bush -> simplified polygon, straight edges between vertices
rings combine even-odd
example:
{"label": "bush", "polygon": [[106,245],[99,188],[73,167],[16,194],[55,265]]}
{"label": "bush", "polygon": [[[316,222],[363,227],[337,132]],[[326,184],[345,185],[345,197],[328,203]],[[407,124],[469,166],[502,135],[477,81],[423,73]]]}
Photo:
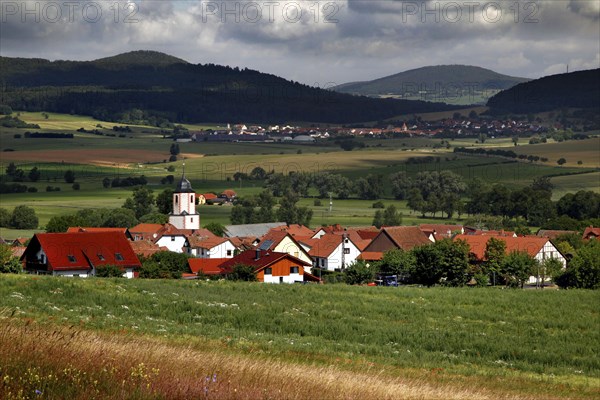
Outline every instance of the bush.
{"label": "bush", "polygon": [[384,209],[385,207],[384,203],[382,201],[378,201],[372,204],[372,208],[377,209]]}
{"label": "bush", "polygon": [[345,270],[345,282],[350,285],[363,284],[368,283],[373,281],[377,270],[375,266],[371,266],[364,261],[356,261]]}
{"label": "bush", "polygon": [[39,191],[38,190],[36,187],[28,187],[27,192],[31,193],[35,193]]}
{"label": "bush", "polygon": [[13,211],[11,219],[11,226],[16,229],[34,229],[38,227],[39,222],[34,209],[25,205],[21,205],[16,207]]}
{"label": "bush", "polygon": [[233,267],[233,272],[227,276],[227,280],[240,281],[244,281],[253,282],[257,281],[256,273],[253,266],[238,264]]}
{"label": "bush", "polygon": [[114,265],[104,265],[102,266],[98,266],[96,269],[96,276],[99,277],[103,278],[118,277],[123,277],[123,272],[118,266]]}
{"label": "bush", "polygon": [[600,240],[590,240],[586,245],[579,249],[567,268],[555,278],[555,283],[559,286],[564,288],[600,289],[600,263],[597,261],[600,260]]}
{"label": "bush", "polygon": [[76,182],[77,183],[73,183],[72,188],[74,190],[80,190],[80,184]]}
{"label": "bush", "polygon": [[315,199],[313,203],[314,206],[322,206],[322,203],[320,199]]}

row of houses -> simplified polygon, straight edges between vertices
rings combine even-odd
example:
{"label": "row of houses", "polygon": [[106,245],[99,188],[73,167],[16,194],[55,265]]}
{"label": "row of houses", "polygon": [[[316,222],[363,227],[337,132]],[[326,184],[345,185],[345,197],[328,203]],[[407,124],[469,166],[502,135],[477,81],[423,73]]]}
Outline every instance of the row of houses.
{"label": "row of houses", "polygon": [[[148,257],[161,250],[189,254],[189,269],[183,278],[195,278],[199,275],[228,275],[238,263],[254,267],[259,281],[273,283],[319,282],[314,270],[342,271],[357,260],[372,262],[381,260],[385,252],[395,249],[407,250],[443,239],[464,240],[470,247],[473,259],[479,262],[485,261],[485,247],[491,237],[504,241],[508,252],[523,251],[540,261],[550,258],[557,259],[566,267],[567,255],[562,254],[551,240],[567,231],[540,231],[537,236],[520,236],[508,231],[486,231],[455,225],[426,224],[414,226],[344,228],[338,225],[310,229],[304,226],[272,223],[228,226],[224,237],[220,237],[205,229],[179,229],[170,224],[140,224],[131,228],[98,228],[72,227],[65,233],[43,233],[34,235],[25,246],[15,246],[28,273],[84,277],[95,276],[98,266],[117,265],[128,278],[136,277],[141,267],[140,257]],[[583,233],[586,241],[600,236],[600,229],[591,227]]]}

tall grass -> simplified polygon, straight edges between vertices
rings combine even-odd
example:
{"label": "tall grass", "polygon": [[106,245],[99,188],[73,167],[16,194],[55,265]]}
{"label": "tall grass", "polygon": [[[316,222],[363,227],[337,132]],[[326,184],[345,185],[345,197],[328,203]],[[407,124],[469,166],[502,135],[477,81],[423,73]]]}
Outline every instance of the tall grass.
{"label": "tall grass", "polygon": [[219,356],[243,356],[253,360],[293,363],[296,367],[325,368],[336,365],[360,374],[372,368],[427,381],[448,382],[464,381],[523,395],[552,395],[593,397],[600,395],[600,361],[598,357],[600,346],[599,292],[583,291],[536,291],[350,287],[342,285],[302,286],[251,284],[224,282],[156,281],[106,279],[72,280],[47,277],[15,276],[0,279],[0,297],[7,313],[18,319],[28,319],[44,324],[75,326],[84,331],[106,332],[142,340],[148,337],[162,337],[169,343],[187,343],[201,350],[207,346],[218,349]]}

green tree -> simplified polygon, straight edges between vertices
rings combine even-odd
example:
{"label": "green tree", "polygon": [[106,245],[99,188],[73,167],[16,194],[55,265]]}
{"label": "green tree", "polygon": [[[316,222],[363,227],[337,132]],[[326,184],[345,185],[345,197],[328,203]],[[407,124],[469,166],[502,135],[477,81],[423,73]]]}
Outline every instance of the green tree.
{"label": "green tree", "polygon": [[507,286],[514,287],[523,287],[525,283],[531,275],[537,275],[537,261],[526,252],[515,251],[507,255],[502,262],[500,273]]}
{"label": "green tree", "polygon": [[144,215],[151,213],[153,210],[153,205],[155,202],[152,190],[145,187],[139,187],[134,190],[131,198],[128,198],[122,207],[133,210],[137,219],[138,219]]}
{"label": "green tree", "polygon": [[395,206],[393,205],[389,205],[385,210],[383,213],[383,225],[388,226],[397,226],[401,225],[402,221],[402,214],[398,212]]}
{"label": "green tree", "polygon": [[406,283],[412,283],[412,277],[416,263],[415,255],[410,251],[406,251],[399,249],[394,249],[384,253],[382,260],[377,263],[377,268],[382,274],[391,275],[397,275],[399,281]]}
{"label": "green tree", "polygon": [[133,210],[122,208],[112,210],[103,222],[103,227],[132,227],[136,225],[138,221]]}
{"label": "green tree", "polygon": [[142,216],[139,220],[140,223],[162,224],[166,224],[167,223],[169,218],[168,215],[163,214],[158,212],[152,212],[150,213]]}
{"label": "green tree", "polygon": [[34,167],[29,171],[28,176],[29,180],[32,182],[36,182],[40,179],[41,175],[41,174],[38,168],[36,167]]}
{"label": "green tree", "polygon": [[279,209],[277,211],[277,219],[290,225],[292,224],[309,225],[312,218],[312,210],[306,207],[298,207],[297,203],[300,197],[294,192],[289,189],[281,200]]}
{"label": "green tree", "polygon": [[240,205],[236,205],[232,207],[230,215],[230,221],[232,225],[239,225],[244,224],[244,219],[245,215],[244,211],[244,207]]}
{"label": "green tree", "polygon": [[4,208],[0,208],[0,227],[4,227],[6,228],[10,227],[11,215],[9,211]]}
{"label": "green tree", "polygon": [[59,233],[66,232],[69,227],[73,227],[81,225],[79,220],[77,219],[75,215],[64,215],[60,216],[52,216],[46,225],[46,233]]}
{"label": "green tree", "polygon": [[358,260],[344,270],[344,279],[346,283],[350,285],[363,284],[368,283],[373,281],[377,271],[375,267],[370,265],[362,260]]}
{"label": "green tree", "polygon": [[18,258],[12,254],[12,250],[10,246],[5,244],[0,244],[0,273],[22,273],[22,265]]}
{"label": "green tree", "polygon": [[233,266],[231,273],[227,275],[227,279],[230,280],[237,281],[256,282],[257,280],[255,269],[252,265],[237,264]]}
{"label": "green tree", "polygon": [[259,205],[259,209],[257,214],[257,218],[260,223],[266,223],[275,221],[275,214],[273,209],[276,203],[276,202],[272,194],[267,190],[260,192],[257,201]]}
{"label": "green tree", "polygon": [[564,165],[567,162],[565,158],[560,158],[557,160],[557,164],[560,166]]}
{"label": "green tree", "polygon": [[441,256],[437,248],[432,245],[425,245],[414,248],[412,251],[415,257],[415,265],[413,275],[414,282],[428,286],[432,286],[440,282],[443,274],[439,261]]}
{"label": "green tree", "polygon": [[23,205],[18,205],[13,211],[11,218],[11,226],[16,229],[34,229],[38,227],[39,222],[34,209],[30,207]]}
{"label": "green tree", "polygon": [[543,289],[546,278],[551,278],[555,283],[555,279],[561,274],[563,269],[563,265],[558,259],[554,258],[549,258],[544,260],[540,267],[540,271],[542,287]]}
{"label": "green tree", "polygon": [[104,278],[108,278],[115,277],[122,278],[123,276],[123,272],[118,266],[114,265],[102,265],[97,267],[96,268],[96,277]]}
{"label": "green tree", "polygon": [[76,177],[74,171],[70,170],[67,170],[64,175],[64,179],[66,183],[70,183],[71,184],[75,182]]}
{"label": "green tree", "polygon": [[159,212],[163,214],[168,214],[172,212],[173,208],[173,195],[174,191],[171,189],[166,189],[159,193],[156,197],[156,205]]}
{"label": "green tree", "polygon": [[111,179],[107,177],[105,177],[102,181],[103,188],[110,188],[111,184]]}
{"label": "green tree", "polygon": [[180,150],[179,145],[178,143],[172,143],[170,147],[170,154],[176,156],[179,154],[180,154]]}
{"label": "green tree", "polygon": [[500,277],[499,273],[500,273],[503,261],[506,255],[506,242],[502,240],[498,239],[492,237],[487,241],[484,256],[484,273],[490,276],[491,281],[494,286],[496,283],[497,277]]}
{"label": "green tree", "polygon": [[555,281],[560,287],[567,288],[600,289],[600,240],[591,240],[579,249],[565,270],[556,277]]}
{"label": "green tree", "polygon": [[379,229],[384,225],[384,218],[383,213],[381,210],[377,210],[374,215],[374,218],[371,224]]}
{"label": "green tree", "polygon": [[383,176],[381,175],[374,175],[370,174],[366,176],[368,177],[358,179],[356,182],[356,188],[359,198],[369,200],[376,200],[382,197],[384,191]]}
{"label": "green tree", "polygon": [[207,229],[215,235],[221,237],[223,237],[225,233],[225,226],[217,222],[212,222],[204,226],[204,228]]}

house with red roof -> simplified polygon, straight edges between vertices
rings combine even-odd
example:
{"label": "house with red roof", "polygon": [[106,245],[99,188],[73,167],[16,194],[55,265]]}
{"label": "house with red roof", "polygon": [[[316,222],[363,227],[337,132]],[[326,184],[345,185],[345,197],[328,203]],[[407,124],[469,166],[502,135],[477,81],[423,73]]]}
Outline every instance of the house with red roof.
{"label": "house with red roof", "polygon": [[326,234],[317,239],[311,239],[307,241],[307,245],[310,246],[309,254],[313,261],[313,266],[330,271],[341,270],[353,264],[361,253],[361,251],[347,235],[330,234]]}
{"label": "house with red roof", "polygon": [[[473,235],[464,234],[464,235],[455,235],[454,240],[461,240],[466,242],[470,247],[470,251],[472,258],[479,262],[485,262],[485,251],[488,241],[493,238],[503,241],[506,245],[506,255],[515,252],[525,252],[541,263],[550,258],[560,261],[563,267],[566,268],[566,258],[554,245],[550,239],[544,237],[530,236],[515,237],[509,236]],[[536,283],[538,277],[532,276],[529,279],[529,283]]]}
{"label": "house with red roof", "polygon": [[123,233],[114,231],[112,232],[87,232],[65,233],[40,233],[34,235],[21,258],[27,272],[33,274],[46,274],[58,276],[83,277],[95,276],[97,266],[114,265],[122,269],[124,277],[133,278],[135,270],[141,268],[141,263],[132,248],[130,242]]}
{"label": "house with red roof", "polygon": [[395,249],[401,249],[407,251],[419,246],[431,244],[431,242],[427,235],[416,226],[397,226],[393,227],[383,227],[380,232],[364,250],[361,258],[370,261],[379,260],[385,252]]}
{"label": "house with red roof", "polygon": [[110,231],[122,232],[130,240],[134,240],[128,228],[124,228],[100,227],[70,227],[67,229],[67,233],[86,232],[112,232]]}
{"label": "house with red roof", "polygon": [[442,224],[420,224],[419,227],[429,238],[432,242],[446,238],[452,238],[456,234],[464,234],[465,232],[464,227],[460,225]]}
{"label": "house with red roof", "polygon": [[231,270],[227,268],[222,268],[221,265],[230,260],[229,259],[223,258],[189,258],[188,261],[188,266],[191,273],[197,277],[199,273],[208,276],[226,276]]}
{"label": "house with red roof", "polygon": [[200,194],[202,193],[198,193],[196,194],[196,198],[199,206],[205,204],[210,201],[214,200],[218,197],[216,194],[212,193],[208,193]]}
{"label": "house with red roof", "polygon": [[228,238],[219,237],[214,235],[211,237],[202,237],[193,235],[188,237],[183,247],[184,252],[194,257],[205,258],[214,258],[218,259],[233,258],[236,248],[232,241]]}
{"label": "house with red roof", "polygon": [[164,229],[164,225],[160,224],[141,223],[129,229],[129,231],[134,241],[141,240],[149,240],[153,241],[157,239],[160,233]]}
{"label": "house with red roof", "polygon": [[167,247],[161,247],[149,240],[137,240],[130,243],[132,248],[134,252],[138,257],[142,256],[147,258],[158,252],[163,251],[168,251]]}
{"label": "house with red roof", "polygon": [[275,284],[287,283],[320,282],[320,279],[306,271],[311,265],[310,263],[285,253],[256,249],[243,252],[221,265],[220,268],[232,270],[234,266],[240,264],[254,267],[258,281],[268,283],[277,283]]}
{"label": "house with red roof", "polygon": [[600,235],[600,228],[595,228],[597,227],[590,226],[585,229],[583,234],[583,238],[584,240],[597,239]]}
{"label": "house with red roof", "polygon": [[312,258],[306,249],[291,235],[285,231],[271,230],[266,235],[262,236],[257,246],[261,250],[274,252],[287,253],[309,264],[309,272],[312,265]]}

